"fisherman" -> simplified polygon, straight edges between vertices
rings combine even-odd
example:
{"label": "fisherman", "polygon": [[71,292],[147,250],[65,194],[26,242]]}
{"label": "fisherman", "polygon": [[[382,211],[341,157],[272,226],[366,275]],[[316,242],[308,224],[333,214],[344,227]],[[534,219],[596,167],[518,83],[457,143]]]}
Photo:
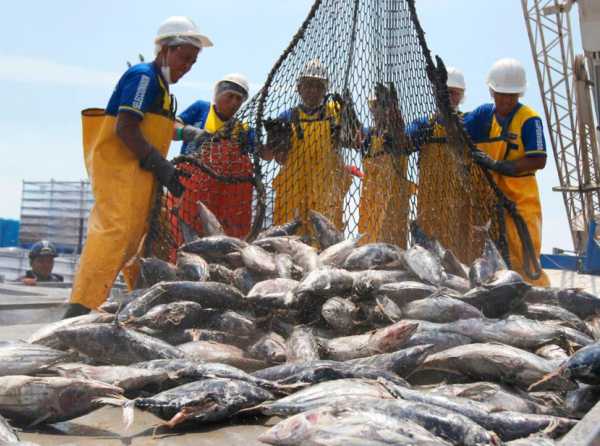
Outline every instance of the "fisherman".
{"label": "fisherman", "polygon": [[[462,154],[466,165],[467,155],[463,147],[449,147],[445,118],[440,112],[430,116],[423,116],[410,124],[407,131],[414,148],[419,151],[418,164],[419,179],[417,209],[417,226],[427,234],[438,239],[443,245],[458,253],[466,259],[476,252],[480,252],[480,247],[474,245],[470,237],[465,237],[466,230],[463,225],[443,225],[446,229],[439,233],[440,219],[449,219],[467,222],[469,217],[467,203],[464,199],[464,191],[458,182],[449,182],[446,170],[449,166],[456,166]],[[460,106],[465,97],[466,85],[463,72],[455,67],[447,67],[447,76],[446,85],[448,93],[448,103],[450,110],[462,117]],[[445,194],[439,194],[440,189]]]}
{"label": "fisherman", "polygon": [[213,46],[212,42],[198,31],[198,27],[187,17],[173,16],[162,23],[155,39],[155,60],[150,63],[140,63],[128,69],[119,81],[108,103],[106,110],[92,109],[83,111],[83,138],[86,167],[92,184],[95,202],[89,218],[87,238],[74,284],[66,317],[78,316],[96,308],[106,300],[117,274],[122,270],[129,289],[135,285],[140,268],[135,260],[147,228],[147,222],[156,183],[168,189],[171,194],[179,196],[184,192],[180,179],[182,174],[165,158],[173,135],[176,103],[169,91],[169,85],[175,83],[190,70],[202,48]]}
{"label": "fisherman", "polygon": [[18,280],[27,285],[35,285],[41,282],[63,282],[64,280],[63,276],[51,272],[53,271],[54,265],[54,259],[59,256],[56,247],[52,243],[46,240],[42,240],[32,245],[29,254],[29,258],[31,269],[26,271],[25,275]]}
{"label": "fisherman", "polygon": [[[248,129],[248,125],[237,121],[234,116],[249,96],[249,82],[243,74],[233,73],[225,76],[215,84],[213,102],[198,100],[180,114],[175,124],[174,139],[183,141],[181,153],[201,160],[220,175],[228,177],[252,177],[253,167],[248,154],[252,151],[253,132]],[[179,207],[180,218],[202,236],[202,227],[197,218],[197,201],[201,200],[217,217],[227,235],[243,238],[247,235],[251,227],[252,211],[252,183],[246,182],[228,184],[216,179],[190,164],[183,164],[182,169],[190,174],[191,178],[182,180],[186,188]],[[176,220],[174,226],[179,227]]]}
{"label": "fisherman", "polygon": [[378,83],[368,101],[368,106],[373,118],[373,126],[365,131],[363,155],[364,176],[360,200],[358,232],[364,235],[363,241],[367,243],[383,241],[405,247],[407,242],[407,219],[410,196],[415,186],[407,180],[408,154],[405,149],[409,146],[405,131],[404,119],[401,114],[396,93],[393,84],[388,87]]}
{"label": "fisherman", "polygon": [[514,59],[499,59],[492,67],[486,80],[494,102],[479,107],[465,117],[464,124],[473,141],[480,150],[474,151],[473,156],[477,163],[490,171],[495,182],[508,199],[516,205],[516,211],[523,218],[532,241],[532,252],[527,253],[511,214],[506,212],[506,232],[511,268],[523,275],[524,279],[532,284],[540,286],[550,286],[549,278],[539,266],[541,243],[542,214],[538,187],[534,172],[545,167],[547,157],[542,121],[538,114],[530,107],[521,103],[519,99],[525,92],[527,84],[525,70],[522,64]]}
{"label": "fisherman", "polygon": [[302,234],[309,235],[308,211],[312,209],[328,217],[338,229],[343,228],[343,202],[351,180],[339,151],[342,145],[341,134],[341,114],[343,105],[341,99],[335,99],[326,94],[329,86],[329,78],[326,68],[317,58],[307,62],[297,78],[296,87],[301,100],[300,104],[285,111],[266,125],[268,130],[268,141],[260,156],[267,160],[274,159],[281,165],[279,172],[273,181],[273,189],[275,193],[273,224],[279,225],[298,217],[304,222]]}
{"label": "fisherman", "polygon": [[[423,141],[440,140],[446,137],[445,133],[443,120],[440,114],[432,117],[424,116],[413,122],[409,127],[408,132],[417,144]],[[459,116],[463,116],[463,112],[460,109],[460,104],[464,103],[466,88],[466,84],[463,72],[459,69],[455,67],[447,67],[447,87],[449,104],[451,109],[456,112]]]}

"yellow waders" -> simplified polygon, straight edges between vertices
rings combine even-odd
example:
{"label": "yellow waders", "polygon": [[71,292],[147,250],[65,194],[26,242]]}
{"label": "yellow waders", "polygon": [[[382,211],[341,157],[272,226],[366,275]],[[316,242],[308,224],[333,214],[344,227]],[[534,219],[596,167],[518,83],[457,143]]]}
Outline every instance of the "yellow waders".
{"label": "yellow waders", "polygon": [[[542,217],[538,187],[534,172],[530,172],[522,176],[516,177],[503,176],[493,171],[492,176],[500,189],[509,199],[515,203],[517,210],[526,223],[533,245],[535,255],[539,262],[541,250],[541,239]],[[495,160],[518,160],[526,156],[521,136],[521,132],[523,125],[528,119],[539,116],[530,107],[522,105],[515,114],[508,126],[509,141],[499,140],[477,144],[477,145]],[[540,278],[536,279],[527,276],[524,269],[524,263],[522,243],[512,219],[505,211],[506,233],[509,249],[510,261],[512,269],[520,273],[527,282],[539,286],[550,286],[550,280],[542,269]],[[490,140],[500,138],[503,134],[502,127],[494,116],[492,120],[489,136]]]}
{"label": "yellow waders", "polygon": [[391,155],[383,152],[383,138],[379,136],[372,136],[370,152],[363,162],[365,176],[363,182],[360,201],[359,234],[365,234],[362,243],[386,242],[405,247],[407,240],[407,225],[409,202],[412,188],[410,183],[406,178],[408,159],[405,155],[400,155],[400,159],[394,160]]}
{"label": "yellow waders", "polygon": [[320,118],[317,113],[309,115],[300,110],[298,112],[302,135],[301,138],[296,123],[292,122],[292,132],[288,157],[273,181],[273,188],[275,192],[275,198],[273,219],[276,226],[285,223],[299,215],[304,224],[298,235],[312,235],[307,212],[312,209],[321,213],[331,220],[338,230],[343,230],[343,202],[351,181],[350,175],[344,168],[343,160],[334,147],[331,132],[331,121],[339,122],[339,104],[330,101],[326,106],[324,116]]}
{"label": "yellow waders", "polygon": [[[135,284],[139,270],[137,262],[131,262],[140,250],[143,237],[147,231],[155,184],[153,174],[140,168],[138,160],[116,135],[116,117],[104,114],[101,109],[89,109],[82,112],[84,156],[86,166],[92,185],[95,201],[88,220],[88,234],[73,287],[70,302],[94,309],[105,301],[118,274],[122,269],[129,289]],[[167,117],[147,112],[139,126],[146,140],[166,156],[172,135],[174,121]]]}
{"label": "yellow waders", "polygon": [[417,198],[417,221],[419,226],[426,234],[439,240],[442,245],[451,250],[464,262],[468,264],[481,254],[481,245],[474,242],[471,236],[473,229],[470,224],[474,221],[472,205],[468,199],[472,182],[471,172],[465,169],[467,153],[463,147],[454,147],[447,141],[445,128],[437,122],[437,118],[433,118],[429,121],[432,128],[432,141],[420,147],[419,152],[419,182]]}

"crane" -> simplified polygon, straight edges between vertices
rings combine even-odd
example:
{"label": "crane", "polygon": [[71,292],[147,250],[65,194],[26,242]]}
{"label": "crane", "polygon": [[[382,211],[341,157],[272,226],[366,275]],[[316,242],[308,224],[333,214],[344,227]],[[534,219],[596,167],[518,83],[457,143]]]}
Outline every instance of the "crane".
{"label": "crane", "polygon": [[[562,193],[575,251],[579,256],[591,258],[590,247],[598,247],[595,241],[600,239],[600,230],[596,232],[596,222],[600,222],[600,161],[596,123],[600,122],[600,3],[596,0],[521,0],[545,115],[560,183],[554,190]],[[575,54],[571,17],[574,4],[578,4],[581,35],[584,54]],[[596,116],[594,112],[592,102],[595,102]],[[600,260],[600,248],[596,249]],[[600,269],[600,264],[593,269]]]}

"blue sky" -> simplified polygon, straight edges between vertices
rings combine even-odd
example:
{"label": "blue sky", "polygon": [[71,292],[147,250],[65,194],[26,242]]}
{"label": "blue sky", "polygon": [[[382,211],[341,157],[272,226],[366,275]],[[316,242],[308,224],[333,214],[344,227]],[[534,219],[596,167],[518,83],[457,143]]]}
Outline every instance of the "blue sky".
{"label": "blue sky", "polygon": [[[127,60],[136,61],[138,52],[151,59],[153,48],[152,40],[160,22],[170,15],[188,15],[213,41],[216,47],[204,50],[191,72],[172,90],[178,99],[180,110],[199,98],[210,99],[213,82],[228,72],[244,72],[255,86],[262,84],[270,68],[294,34],[312,4],[312,0],[222,0],[218,2],[199,0],[171,0],[167,3],[135,0],[94,2],[87,0],[60,0],[52,2],[10,2],[3,6],[3,38],[0,44],[0,82],[5,106],[0,112],[0,151],[2,158],[0,165],[0,218],[19,218],[21,180],[79,180],[85,177],[81,148],[80,111],[86,107],[105,106],[116,81],[125,69]],[[519,0],[417,0],[417,7],[431,52],[440,55],[447,64],[464,70],[467,83],[467,98],[462,109],[468,110],[490,100],[484,77],[492,64],[499,57],[514,57],[523,61],[528,73],[529,89],[523,100],[542,113],[542,109],[526,31]],[[561,195],[550,190],[559,183],[551,154],[546,169],[538,175],[544,214],[543,248],[546,253],[556,246],[572,248]],[[578,33],[578,22],[573,20],[574,31]]]}

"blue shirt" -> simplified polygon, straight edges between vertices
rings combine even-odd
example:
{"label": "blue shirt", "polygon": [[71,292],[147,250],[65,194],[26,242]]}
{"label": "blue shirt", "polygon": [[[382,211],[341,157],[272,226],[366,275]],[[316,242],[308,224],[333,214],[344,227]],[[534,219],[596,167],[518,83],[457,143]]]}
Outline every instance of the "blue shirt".
{"label": "blue shirt", "polygon": [[120,79],[112,94],[105,111],[106,114],[115,116],[122,111],[130,112],[138,115],[143,118],[144,114],[148,112],[165,115],[165,111],[163,106],[165,102],[165,94],[168,99],[169,93],[166,84],[159,73],[154,63],[140,63],[129,68]]}
{"label": "blue shirt", "polygon": [[[211,103],[203,100],[197,100],[181,113],[177,118],[185,125],[190,125],[204,130],[211,108]],[[247,144],[241,148],[241,153],[253,153],[254,149],[254,140],[256,136],[254,129],[249,129],[245,130],[244,140]],[[182,144],[180,153],[183,155],[187,155],[196,151],[195,145],[191,142],[183,142]]]}
{"label": "blue shirt", "polygon": [[[480,106],[464,117],[464,126],[475,144],[484,142],[488,139],[492,121],[495,111],[495,105],[491,103]],[[521,131],[521,136],[526,156],[546,156],[546,154],[540,152],[546,152],[546,146],[542,122],[539,117],[532,117],[523,124]],[[503,132],[507,129],[512,119],[521,106],[520,102],[511,113],[503,119],[496,116],[496,119],[503,129]],[[537,152],[527,154],[527,152]]]}
{"label": "blue shirt", "polygon": [[[205,125],[211,107],[210,102],[202,100],[198,100],[191,105],[181,113],[178,117],[184,125],[191,125],[198,128],[203,129]],[[186,155],[194,151],[196,147],[190,142],[183,142],[181,148],[181,154]]]}

